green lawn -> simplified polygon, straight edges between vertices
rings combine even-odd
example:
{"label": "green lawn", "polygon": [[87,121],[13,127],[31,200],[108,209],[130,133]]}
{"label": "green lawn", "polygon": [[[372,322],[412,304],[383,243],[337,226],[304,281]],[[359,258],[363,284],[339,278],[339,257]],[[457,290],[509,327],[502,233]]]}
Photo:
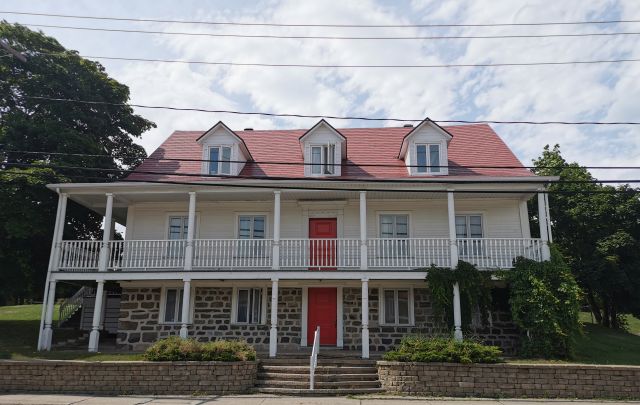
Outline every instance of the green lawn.
{"label": "green lawn", "polygon": [[[625,320],[627,321],[629,332],[640,336],[640,319],[634,317],[630,315],[624,315]],[[585,324],[590,324],[594,322],[592,318],[592,314],[589,312],[580,312],[580,321]]]}
{"label": "green lawn", "polygon": [[[70,359],[100,361],[115,360],[141,360],[141,354],[89,353],[85,351],[55,350],[51,352],[37,352],[36,350],[42,305],[22,305],[20,306],[6,306],[0,307],[0,353],[0,358],[21,359],[39,358],[48,359]],[[54,337],[73,336],[77,334],[75,331],[61,330],[54,329]],[[58,311],[57,305],[54,311],[54,321],[57,321]]]}

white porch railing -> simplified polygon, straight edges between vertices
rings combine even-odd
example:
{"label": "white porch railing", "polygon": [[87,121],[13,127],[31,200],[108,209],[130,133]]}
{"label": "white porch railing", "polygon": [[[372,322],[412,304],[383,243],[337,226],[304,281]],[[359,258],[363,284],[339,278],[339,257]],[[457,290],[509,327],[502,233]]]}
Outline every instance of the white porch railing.
{"label": "white porch railing", "polygon": [[[435,265],[439,267],[451,267],[450,240],[443,238],[423,238],[385,239],[367,239],[368,268],[375,270],[419,269]],[[360,239],[299,239],[280,239],[280,268],[284,270],[302,269],[319,270],[360,269],[361,260]],[[272,269],[273,239],[199,239],[194,241],[193,268],[201,270],[234,269]],[[109,242],[108,270],[124,271],[131,270],[182,270],[185,264],[186,240],[128,240]],[[542,260],[542,241],[538,239],[494,238],[457,239],[459,258],[484,269],[500,268],[505,269],[512,268],[514,259],[519,256],[538,261]],[[80,272],[98,271],[101,241],[62,241],[57,266],[58,270]]]}
{"label": "white porch railing", "polygon": [[441,238],[407,238],[403,239],[399,238],[368,239],[368,255],[370,268],[422,268],[429,267],[433,264],[440,267],[449,267],[451,262],[449,240]]}
{"label": "white porch railing", "polygon": [[513,267],[513,260],[519,256],[538,261],[542,261],[542,241],[538,239],[491,238],[468,238],[468,239],[457,239],[459,258],[475,265],[479,268],[483,268],[487,269],[492,268],[508,269]]}
{"label": "white porch railing", "polygon": [[310,390],[315,390],[315,373],[317,366],[318,358],[320,347],[320,326],[317,326],[314,335],[314,339],[312,348],[312,352],[310,358]]}
{"label": "white porch railing", "polygon": [[360,243],[359,239],[282,239],[280,242],[280,267],[285,269],[288,268],[329,269],[346,268],[359,268],[360,264]]}

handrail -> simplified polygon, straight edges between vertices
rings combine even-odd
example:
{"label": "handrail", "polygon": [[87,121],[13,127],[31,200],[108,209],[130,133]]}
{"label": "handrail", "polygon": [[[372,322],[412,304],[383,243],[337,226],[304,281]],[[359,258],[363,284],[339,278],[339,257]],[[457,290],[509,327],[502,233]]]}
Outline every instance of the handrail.
{"label": "handrail", "polygon": [[83,286],[72,296],[66,299],[60,304],[59,311],[58,327],[59,327],[76,313],[76,312],[83,304],[84,297],[92,293],[93,293],[94,289],[86,286]]}
{"label": "handrail", "polygon": [[320,342],[320,326],[317,326],[314,336],[311,358],[310,359],[310,390],[314,390],[315,376],[315,370],[317,367],[317,360],[319,352]]}

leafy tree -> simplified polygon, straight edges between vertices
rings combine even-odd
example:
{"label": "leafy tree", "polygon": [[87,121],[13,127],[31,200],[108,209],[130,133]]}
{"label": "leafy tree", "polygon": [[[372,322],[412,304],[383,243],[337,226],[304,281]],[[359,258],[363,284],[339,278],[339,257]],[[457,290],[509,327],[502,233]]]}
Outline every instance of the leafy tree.
{"label": "leafy tree", "polygon": [[[562,190],[566,193],[549,194],[549,200],[554,242],[558,246],[585,293],[585,297],[597,321],[605,326],[616,328],[622,326],[619,314],[624,313],[640,315],[640,203],[637,190],[625,185],[614,187],[596,183],[589,184],[579,183],[549,186],[550,191]],[[540,157],[532,162],[540,168],[534,170],[537,175],[559,176],[561,180],[595,180],[589,171],[575,163],[568,163],[562,156],[558,144],[552,150],[547,144]],[[605,191],[605,193],[589,194],[582,191]]]}
{"label": "leafy tree", "polygon": [[[139,164],[146,156],[144,149],[132,141],[155,124],[133,113],[132,107],[118,105],[129,101],[129,88],[107,75],[101,64],[81,58],[75,51],[67,50],[53,38],[19,25],[1,21],[0,36],[8,40],[9,45],[27,57],[26,64],[12,57],[0,57],[0,143],[4,148],[0,162],[0,270],[0,304],[27,299],[40,299],[46,274],[57,201],[55,194],[43,187],[48,183],[69,181],[80,182],[102,181],[122,177],[122,172],[63,169],[58,166],[91,167],[110,170],[126,168]],[[101,216],[69,201],[64,239],[85,239],[99,235],[102,221]],[[47,154],[36,155],[10,152],[12,150],[59,152],[106,155],[106,157],[66,156]],[[89,100],[114,103],[108,106],[43,100],[35,97]]]}

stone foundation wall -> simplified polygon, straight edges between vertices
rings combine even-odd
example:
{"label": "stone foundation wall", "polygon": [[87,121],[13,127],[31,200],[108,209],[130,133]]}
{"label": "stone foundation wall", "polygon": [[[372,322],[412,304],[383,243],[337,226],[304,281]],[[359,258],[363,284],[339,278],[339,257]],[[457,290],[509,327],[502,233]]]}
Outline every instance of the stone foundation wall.
{"label": "stone foundation wall", "polygon": [[[259,325],[240,325],[232,323],[232,287],[196,287],[194,297],[193,322],[189,329],[189,335],[201,341],[210,341],[220,339],[242,339],[253,345],[258,350],[267,350],[269,343],[269,329],[268,320],[271,304],[271,288],[267,289],[267,322]],[[127,288],[122,291],[120,309],[119,330],[117,342],[120,347],[137,351],[143,350],[157,339],[179,334],[180,325],[168,325],[159,323],[161,288]],[[295,350],[299,349],[301,333],[302,288],[279,288],[278,338],[279,348]]]}
{"label": "stone foundation wall", "polygon": [[153,395],[236,394],[247,393],[254,387],[257,373],[257,362],[160,362],[156,363],[144,362],[93,362],[71,361],[8,361],[0,361],[0,392],[44,392],[67,393],[91,393],[109,395],[123,395],[128,394]]}
{"label": "stone foundation wall", "polygon": [[516,397],[539,398],[573,398],[590,399],[594,398],[627,399],[640,399],[640,367],[626,366],[557,365],[481,364],[468,365],[445,363],[405,363],[380,361],[378,365],[378,372],[382,386],[387,392],[417,395],[465,397]]}

